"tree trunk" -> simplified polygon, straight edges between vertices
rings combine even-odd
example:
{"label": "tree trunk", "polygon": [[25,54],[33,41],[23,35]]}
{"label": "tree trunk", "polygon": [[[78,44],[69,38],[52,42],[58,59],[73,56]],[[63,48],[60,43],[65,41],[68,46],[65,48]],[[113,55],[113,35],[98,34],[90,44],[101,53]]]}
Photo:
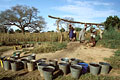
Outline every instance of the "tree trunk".
{"label": "tree trunk", "polygon": [[24,28],[21,28],[23,35],[25,35],[25,31]]}

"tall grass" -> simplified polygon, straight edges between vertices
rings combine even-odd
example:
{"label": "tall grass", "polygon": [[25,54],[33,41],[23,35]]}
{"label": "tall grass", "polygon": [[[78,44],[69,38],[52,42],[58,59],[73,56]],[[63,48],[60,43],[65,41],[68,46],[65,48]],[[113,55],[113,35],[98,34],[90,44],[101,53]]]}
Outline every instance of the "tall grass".
{"label": "tall grass", "polygon": [[[60,33],[54,32],[45,32],[43,33],[26,33],[24,36],[22,33],[8,34],[0,34],[0,41],[1,45],[8,45],[19,44],[21,42],[55,42],[60,41]],[[65,31],[63,34],[64,36],[63,41],[69,40],[68,39],[68,35]]]}
{"label": "tall grass", "polygon": [[120,49],[120,32],[117,31],[113,28],[109,29],[109,30],[104,32],[103,37],[103,39],[98,41],[97,44],[98,45],[102,45],[102,46],[114,49]]}

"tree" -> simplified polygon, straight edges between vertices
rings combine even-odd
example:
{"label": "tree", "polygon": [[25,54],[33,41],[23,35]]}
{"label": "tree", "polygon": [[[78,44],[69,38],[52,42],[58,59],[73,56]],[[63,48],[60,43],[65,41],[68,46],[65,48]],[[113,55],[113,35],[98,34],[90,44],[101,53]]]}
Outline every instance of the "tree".
{"label": "tree", "polygon": [[13,32],[15,31],[11,28],[7,31],[11,34],[15,33]]}
{"label": "tree", "polygon": [[114,17],[110,16],[108,17],[107,18],[105,22],[104,21],[105,26],[105,29],[108,30],[111,28],[114,29],[112,28],[116,29],[115,28],[119,29],[120,27],[120,21],[119,17],[115,16]]}
{"label": "tree", "polygon": [[6,26],[2,25],[0,25],[0,33],[7,33],[8,32],[8,28]]}
{"label": "tree", "polygon": [[63,28],[60,29],[61,32],[65,32],[65,29]]}
{"label": "tree", "polygon": [[41,31],[44,27],[45,29],[45,24],[46,24],[44,20],[45,19],[41,17],[43,16],[38,16],[38,12],[40,12],[34,7],[25,6],[21,5],[18,5],[13,7],[10,9],[6,9],[8,10],[3,11],[0,13],[0,17],[2,17],[2,20],[1,19],[0,24],[2,22],[2,24],[7,25],[14,26],[12,25],[19,27],[17,28],[21,29],[21,30],[24,35],[25,31],[25,28],[28,27],[31,31],[36,30]]}
{"label": "tree", "polygon": [[81,31],[81,28],[77,27],[75,27],[76,32],[77,31]]}
{"label": "tree", "polygon": [[16,29],[15,31],[16,33],[20,33],[23,32],[19,29]]}

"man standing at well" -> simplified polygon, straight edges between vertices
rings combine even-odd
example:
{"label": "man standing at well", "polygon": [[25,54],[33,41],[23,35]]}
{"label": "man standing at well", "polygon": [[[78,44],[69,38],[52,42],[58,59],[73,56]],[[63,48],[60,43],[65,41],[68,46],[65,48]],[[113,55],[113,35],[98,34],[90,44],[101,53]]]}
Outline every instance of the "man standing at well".
{"label": "man standing at well", "polygon": [[85,40],[85,33],[87,28],[87,24],[85,24],[85,27],[80,31],[79,36],[80,43],[83,43]]}

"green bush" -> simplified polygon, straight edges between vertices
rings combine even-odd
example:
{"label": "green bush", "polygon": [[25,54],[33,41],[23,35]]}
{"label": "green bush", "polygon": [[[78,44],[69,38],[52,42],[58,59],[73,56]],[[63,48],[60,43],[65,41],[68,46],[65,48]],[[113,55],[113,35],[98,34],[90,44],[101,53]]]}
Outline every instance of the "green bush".
{"label": "green bush", "polygon": [[106,31],[104,31],[103,38],[102,40],[98,40],[97,45],[102,45],[102,46],[114,49],[120,49],[120,32],[118,32],[113,28],[110,29]]}

